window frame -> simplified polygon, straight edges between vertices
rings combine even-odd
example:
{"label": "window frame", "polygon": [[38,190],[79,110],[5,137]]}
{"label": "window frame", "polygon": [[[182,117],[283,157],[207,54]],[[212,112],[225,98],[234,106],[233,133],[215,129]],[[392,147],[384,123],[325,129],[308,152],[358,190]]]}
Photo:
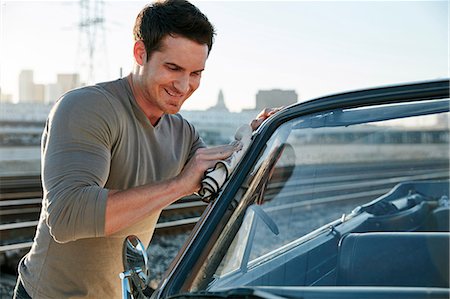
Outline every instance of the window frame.
{"label": "window frame", "polygon": [[213,203],[209,205],[189,237],[184,246],[172,264],[156,293],[156,298],[163,298],[186,291],[192,283],[193,277],[192,273],[197,273],[204,263],[208,263],[207,258],[218,237],[231,216],[233,207],[237,204],[234,199],[242,183],[248,175],[264,148],[266,143],[276,129],[284,123],[294,118],[330,110],[364,107],[383,104],[402,103],[412,101],[424,101],[434,99],[449,98],[449,79],[416,83],[361,90],[328,96],[290,106],[286,108],[275,116],[267,120],[253,135],[253,141],[246,154],[227,184]]}

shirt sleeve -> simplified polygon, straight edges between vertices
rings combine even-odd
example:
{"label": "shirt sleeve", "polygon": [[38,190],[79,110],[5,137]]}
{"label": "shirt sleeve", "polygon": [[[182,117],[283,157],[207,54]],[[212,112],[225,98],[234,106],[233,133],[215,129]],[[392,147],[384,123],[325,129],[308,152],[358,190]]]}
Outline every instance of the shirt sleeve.
{"label": "shirt sleeve", "polygon": [[200,136],[198,132],[195,128],[191,123],[187,122],[191,132],[192,136],[193,136],[192,139],[193,140],[189,155],[187,161],[189,161],[195,153],[197,149],[201,148],[205,148],[207,147],[203,140]]}
{"label": "shirt sleeve", "polygon": [[105,213],[108,190],[104,188],[109,174],[111,154],[111,146],[114,141],[114,123],[118,121],[112,106],[103,94],[94,88],[87,88],[67,93],[61,98],[50,113],[42,139],[42,178],[44,193],[44,207],[47,214],[46,220],[53,238],[58,242],[63,243],[83,238],[104,236]]}

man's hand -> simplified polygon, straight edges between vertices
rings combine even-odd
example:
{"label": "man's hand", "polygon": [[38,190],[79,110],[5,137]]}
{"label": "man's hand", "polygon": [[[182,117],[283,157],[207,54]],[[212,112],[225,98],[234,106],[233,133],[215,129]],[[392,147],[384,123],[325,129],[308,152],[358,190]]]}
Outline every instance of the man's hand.
{"label": "man's hand", "polygon": [[186,190],[186,194],[188,195],[198,191],[201,186],[201,181],[206,170],[213,167],[218,161],[226,159],[234,153],[242,148],[242,142],[234,142],[227,145],[225,145],[207,148],[201,148],[197,150],[192,158],[191,158],[177,178],[183,189]]}
{"label": "man's hand", "polygon": [[265,120],[269,117],[282,109],[284,107],[278,107],[276,108],[266,108],[260,112],[257,116],[250,124],[252,128],[253,131],[255,131],[262,123]]}
{"label": "man's hand", "polygon": [[220,160],[226,159],[236,151],[242,148],[242,143],[237,142],[227,145],[208,148],[199,148],[177,177],[163,181],[155,182],[125,190],[109,190],[105,215],[105,235],[110,235],[131,225],[151,214],[160,211],[165,207],[182,197],[192,194],[200,189],[202,179],[206,170],[214,166]]}

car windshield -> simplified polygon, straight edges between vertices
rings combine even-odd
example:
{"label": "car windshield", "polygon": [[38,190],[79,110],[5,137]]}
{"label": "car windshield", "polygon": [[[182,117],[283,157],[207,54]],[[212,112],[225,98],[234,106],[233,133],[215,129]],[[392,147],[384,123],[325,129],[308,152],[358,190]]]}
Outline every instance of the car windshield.
{"label": "car windshield", "polygon": [[[328,242],[333,236],[342,234],[342,226],[354,219],[359,223],[352,225],[360,230],[377,230],[376,225],[372,228],[362,228],[368,217],[359,220],[357,216],[368,210],[367,203],[376,202],[401,183],[449,180],[449,157],[448,100],[435,100],[398,104],[394,104],[339,110],[333,110],[292,119],[278,127],[267,142],[256,163],[235,197],[236,206],[233,214],[210,254],[209,263],[194,281],[191,291],[205,290],[210,291],[247,286],[275,286],[336,285],[336,266],[336,246],[317,246],[317,236],[324,236],[321,242]],[[386,230],[391,231],[411,231],[417,228],[398,223]],[[393,207],[399,210],[403,208],[399,202],[393,202]],[[381,214],[388,210],[384,205]],[[292,270],[293,260],[297,268]]]}

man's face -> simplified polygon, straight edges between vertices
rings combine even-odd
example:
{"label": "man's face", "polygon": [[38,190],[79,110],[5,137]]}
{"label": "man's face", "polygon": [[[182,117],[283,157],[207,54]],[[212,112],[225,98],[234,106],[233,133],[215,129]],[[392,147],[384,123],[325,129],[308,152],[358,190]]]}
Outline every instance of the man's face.
{"label": "man's face", "polygon": [[170,114],[177,113],[186,99],[199,87],[202,72],[205,67],[206,60],[208,56],[208,47],[204,44],[200,44],[181,36],[173,37],[169,35],[162,39],[162,46],[160,50],[152,53],[149,60],[144,62],[139,71],[140,82],[142,95],[137,97],[137,101],[146,114],[160,118],[163,114]]}

